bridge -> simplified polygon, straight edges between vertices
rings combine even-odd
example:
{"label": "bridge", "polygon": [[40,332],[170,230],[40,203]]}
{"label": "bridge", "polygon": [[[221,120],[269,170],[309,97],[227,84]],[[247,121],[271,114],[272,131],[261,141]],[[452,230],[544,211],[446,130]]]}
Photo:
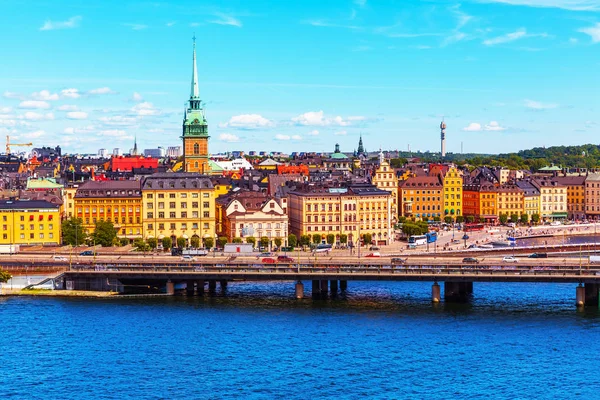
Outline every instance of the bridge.
{"label": "bridge", "polygon": [[116,291],[122,293],[159,293],[175,294],[176,288],[185,288],[188,295],[203,294],[207,285],[209,291],[215,291],[218,283],[223,290],[230,281],[286,281],[295,283],[295,297],[300,298],[305,296],[304,281],[312,281],[312,296],[321,296],[346,290],[349,281],[432,281],[432,302],[442,301],[441,282],[443,286],[443,296],[446,301],[465,301],[473,294],[473,282],[547,282],[576,284],[576,305],[598,306],[600,279],[600,265],[591,264],[581,258],[530,259],[526,258],[510,264],[495,258],[482,258],[476,263],[464,263],[461,258],[420,258],[407,259],[400,265],[393,264],[391,259],[331,259],[269,264],[264,264],[252,259],[204,259],[200,262],[129,260],[116,262],[104,260],[100,262],[74,265],[56,277],[57,286],[72,290],[87,290]]}

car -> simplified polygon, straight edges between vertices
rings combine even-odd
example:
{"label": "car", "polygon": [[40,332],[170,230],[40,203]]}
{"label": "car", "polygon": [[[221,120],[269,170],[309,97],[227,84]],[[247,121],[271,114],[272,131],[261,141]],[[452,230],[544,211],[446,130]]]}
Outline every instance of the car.
{"label": "car", "polygon": [[181,260],[184,261],[195,261],[195,258],[193,256],[189,255],[185,255],[181,257]]}
{"label": "car", "polygon": [[377,258],[381,257],[381,254],[378,252],[373,252],[368,254],[364,257]]}
{"label": "car", "polygon": [[273,255],[271,252],[263,252],[259,254],[259,257],[269,257]]}
{"label": "car", "polygon": [[67,261],[67,258],[63,256],[55,256],[57,255],[53,256],[53,260],[56,261]]}
{"label": "car", "polygon": [[266,257],[261,260],[261,262],[267,264],[275,264],[276,262],[277,261],[273,258],[269,257]]}
{"label": "car", "polygon": [[472,257],[466,257],[461,261],[464,263],[473,263],[478,264],[479,262],[480,261],[476,258]]}
{"label": "car", "polygon": [[504,256],[502,260],[503,262],[516,263],[518,262],[518,259],[513,256]]}
{"label": "car", "polygon": [[561,222],[557,221],[554,221],[549,224],[552,226],[558,226],[562,225]]}
{"label": "car", "polygon": [[368,249],[372,251],[377,251],[381,249],[377,246],[372,246]]}
{"label": "car", "polygon": [[529,254],[528,258],[546,258],[548,257],[547,253],[534,253],[530,255]]}
{"label": "car", "polygon": [[403,258],[392,258],[391,261],[392,264],[395,265],[401,265],[406,263],[407,259]]}
{"label": "car", "polygon": [[93,251],[91,250],[88,250],[84,251],[78,254],[81,256],[93,256],[97,254]]}
{"label": "car", "polygon": [[294,259],[291,257],[285,255],[281,255],[277,257],[277,262],[294,262]]}

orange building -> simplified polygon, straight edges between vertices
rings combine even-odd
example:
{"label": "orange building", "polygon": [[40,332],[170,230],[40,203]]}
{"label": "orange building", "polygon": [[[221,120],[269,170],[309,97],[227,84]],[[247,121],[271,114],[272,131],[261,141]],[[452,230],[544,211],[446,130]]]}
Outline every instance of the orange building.
{"label": "orange building", "polygon": [[432,219],[436,217],[442,218],[442,207],[443,203],[442,194],[443,187],[439,177],[420,176],[416,177],[410,177],[403,181],[399,182],[399,198],[400,202],[399,209],[401,216],[410,217],[414,217],[415,219],[426,220]]}

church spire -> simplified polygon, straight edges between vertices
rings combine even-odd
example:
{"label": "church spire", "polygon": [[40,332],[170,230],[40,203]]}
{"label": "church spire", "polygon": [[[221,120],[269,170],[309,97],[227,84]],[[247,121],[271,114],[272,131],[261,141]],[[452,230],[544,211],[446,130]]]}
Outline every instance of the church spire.
{"label": "church spire", "polygon": [[197,72],[196,53],[196,38],[194,34],[193,39],[193,70],[191,83],[191,87],[190,100],[199,100],[198,76]]}

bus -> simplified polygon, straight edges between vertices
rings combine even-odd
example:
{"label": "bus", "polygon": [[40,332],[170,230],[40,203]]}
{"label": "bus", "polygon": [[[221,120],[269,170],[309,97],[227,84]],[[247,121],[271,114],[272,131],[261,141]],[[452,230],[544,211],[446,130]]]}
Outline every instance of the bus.
{"label": "bus", "polygon": [[466,223],[464,226],[464,232],[480,231],[484,230],[484,224],[478,223]]}
{"label": "bus", "polygon": [[409,238],[408,242],[409,248],[416,248],[417,246],[424,245],[427,243],[427,235],[414,235]]}
{"label": "bus", "polygon": [[427,243],[433,243],[437,241],[437,232],[433,231],[426,234],[427,239]]}

